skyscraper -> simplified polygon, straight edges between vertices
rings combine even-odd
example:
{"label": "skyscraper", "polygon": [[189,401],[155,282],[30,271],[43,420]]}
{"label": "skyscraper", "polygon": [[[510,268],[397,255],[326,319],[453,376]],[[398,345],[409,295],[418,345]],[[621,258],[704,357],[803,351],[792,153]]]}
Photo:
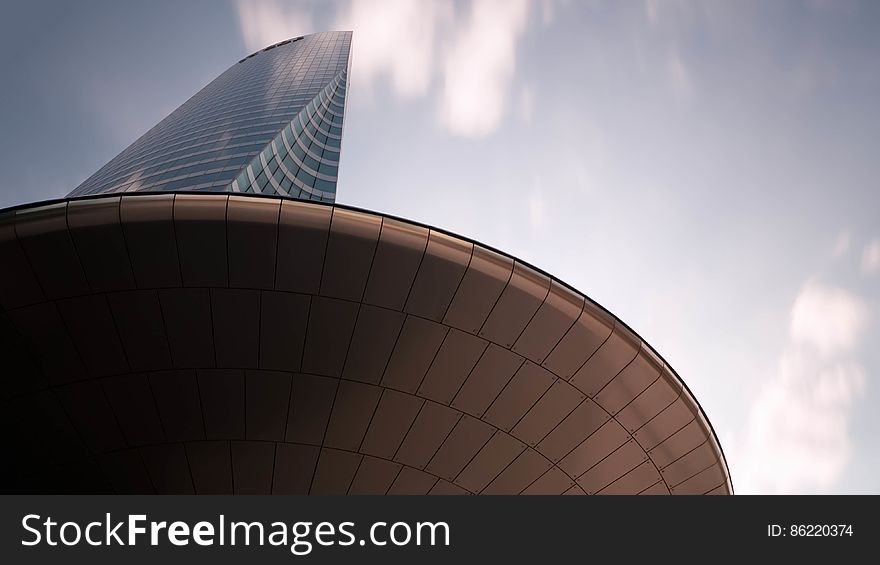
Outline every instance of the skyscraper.
{"label": "skyscraper", "polygon": [[136,191],[224,191],[269,194],[332,202],[335,196],[345,103],[346,81],[351,43],[351,32],[327,32],[283,41],[247,56],[222,74],[75,189],[69,196]]}
{"label": "skyscraper", "polygon": [[724,494],[733,491],[722,451],[707,419],[681,379],[655,351],[621,321],[567,284],[502,252],[439,229],[334,203],[352,34],[328,32],[285,41],[242,59],[63,199],[0,210],[0,353],[4,362],[3,414],[14,445],[3,484],[8,491],[40,492],[283,493],[570,493]]}

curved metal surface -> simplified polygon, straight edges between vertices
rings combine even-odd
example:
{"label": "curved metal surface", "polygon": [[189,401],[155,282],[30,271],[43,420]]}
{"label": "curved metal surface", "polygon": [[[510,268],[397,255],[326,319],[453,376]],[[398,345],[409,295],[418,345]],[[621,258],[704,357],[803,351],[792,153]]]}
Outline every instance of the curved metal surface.
{"label": "curved metal surface", "polygon": [[0,323],[9,371],[2,388],[7,425],[19,430],[11,490],[36,491],[358,493],[728,494],[733,490],[723,453],[709,422],[681,379],[650,346],[617,318],[561,281],[515,258],[442,230],[350,207],[248,195],[143,193],[37,203],[0,212],[0,263],[7,274],[0,281]]}

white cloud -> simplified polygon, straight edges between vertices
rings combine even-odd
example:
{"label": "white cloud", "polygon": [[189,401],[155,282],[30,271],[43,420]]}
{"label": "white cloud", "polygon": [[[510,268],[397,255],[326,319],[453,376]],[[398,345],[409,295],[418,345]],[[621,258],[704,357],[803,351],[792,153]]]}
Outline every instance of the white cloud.
{"label": "white cloud", "polygon": [[394,93],[402,97],[422,96],[427,93],[435,67],[436,36],[439,28],[452,20],[453,4],[447,0],[430,0],[422,2],[413,2],[409,0],[374,0],[367,2],[353,0],[346,9],[342,11],[336,21],[336,28],[354,30],[354,44],[352,48],[352,72],[356,81],[362,81],[367,87],[379,77],[386,76],[391,79]]}
{"label": "white cloud", "polygon": [[[456,18],[453,0],[352,0],[338,9],[332,28],[353,30],[352,80],[367,99],[378,79],[390,79],[393,93],[400,98],[426,97],[435,81],[440,85],[437,114],[438,124],[453,134],[469,137],[488,135],[500,125],[507,105],[511,81],[515,71],[517,41],[526,28],[529,9],[529,0],[471,0],[462,18]],[[310,32],[313,25],[309,10],[296,9],[279,0],[235,0],[241,32],[248,49],[255,50],[290,37]],[[543,0],[539,15],[547,26],[555,19],[556,3],[552,0]],[[530,93],[524,91],[519,112],[527,119],[530,115]]]}
{"label": "white cloud", "polygon": [[672,93],[679,99],[686,99],[691,97],[694,93],[694,84],[689,70],[684,61],[678,53],[672,53],[667,60],[667,75]]}
{"label": "white cloud", "polygon": [[453,133],[468,137],[486,136],[498,127],[504,114],[509,85],[515,70],[517,39],[525,29],[529,4],[524,0],[473,0],[466,24],[456,34],[443,66],[444,80],[438,116],[442,125]]}
{"label": "white cloud", "polygon": [[863,369],[856,364],[835,364],[827,367],[802,351],[788,351],[781,359],[778,374],[764,384],[751,408],[743,445],[733,444],[731,461],[738,492],[745,494],[786,494],[807,491],[822,491],[832,488],[843,472],[852,452],[848,426],[851,405],[866,382]]}
{"label": "white cloud", "polygon": [[804,286],[793,305],[790,322],[790,334],[794,343],[811,347],[824,357],[829,357],[838,353],[851,351],[856,345],[864,329],[866,321],[866,308],[859,299],[847,291],[839,288],[824,286],[814,281],[810,281]]}
{"label": "white cloud", "polygon": [[524,85],[520,91],[519,100],[519,113],[520,117],[525,124],[531,124],[534,113],[534,96],[533,89],[528,85]]}
{"label": "white cloud", "polygon": [[851,241],[851,232],[848,230],[842,230],[838,235],[832,253],[834,257],[841,257],[846,254],[850,247]]}
{"label": "white cloud", "polygon": [[449,0],[431,0],[419,2],[408,0],[372,0],[368,2],[355,0],[350,3],[347,9],[341,11],[336,23],[337,29],[350,29],[354,31],[352,70],[354,81],[368,87],[378,78],[386,76],[390,78],[395,94],[404,97],[422,96],[427,93],[436,66],[435,55],[438,30],[452,20],[453,6]]}
{"label": "white cloud", "polygon": [[540,7],[540,12],[542,25],[546,27],[550,25],[555,21],[556,15],[556,0],[541,0]]}
{"label": "white cloud", "polygon": [[645,14],[648,21],[651,27],[656,26],[658,19],[658,8],[656,0],[645,0],[644,3]]}
{"label": "white cloud", "polygon": [[235,3],[241,32],[246,48],[250,51],[258,50],[289,38],[313,32],[313,23],[309,13],[279,0],[237,0]]}
{"label": "white cloud", "polygon": [[[778,494],[827,491],[833,488],[844,471],[852,453],[849,426],[851,407],[866,387],[865,371],[852,354],[864,332],[866,307],[860,299],[847,291],[810,281],[802,288],[793,305],[789,342],[781,355],[776,372],[763,382],[751,406],[744,432],[729,441],[729,460],[738,492]],[[843,338],[831,338],[829,327],[844,334]]]}
{"label": "white cloud", "polygon": [[861,269],[864,274],[873,274],[880,273],[880,238],[875,238],[866,246],[863,252],[861,262]]}
{"label": "white cloud", "polygon": [[545,218],[545,204],[543,194],[542,185],[538,179],[528,197],[529,222],[531,227],[536,230],[541,228],[544,224]]}

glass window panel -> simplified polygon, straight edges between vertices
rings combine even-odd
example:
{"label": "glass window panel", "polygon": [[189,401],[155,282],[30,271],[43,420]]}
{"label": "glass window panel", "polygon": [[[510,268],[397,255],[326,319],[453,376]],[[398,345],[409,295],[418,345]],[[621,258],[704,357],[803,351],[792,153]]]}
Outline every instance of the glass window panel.
{"label": "glass window panel", "polygon": [[316,172],[321,164],[315,159],[308,155],[307,154],[304,160],[304,164]]}
{"label": "glass window panel", "polygon": [[329,181],[321,179],[316,179],[315,188],[319,189],[319,190],[331,192],[335,191],[336,183],[335,181]]}
{"label": "glass window panel", "polygon": [[262,190],[268,182],[268,179],[265,173],[266,172],[261,172],[257,177],[255,180],[255,184]]}
{"label": "glass window panel", "polygon": [[338,172],[338,166],[325,163],[321,163],[318,172],[324,174],[332,176],[336,176]]}

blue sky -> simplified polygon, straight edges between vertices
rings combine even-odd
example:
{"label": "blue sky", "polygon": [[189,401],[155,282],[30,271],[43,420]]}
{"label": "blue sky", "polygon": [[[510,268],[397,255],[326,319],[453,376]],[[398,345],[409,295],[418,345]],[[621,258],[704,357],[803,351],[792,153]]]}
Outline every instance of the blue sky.
{"label": "blue sky", "polygon": [[353,72],[340,168],[339,201],[441,226],[512,253],[560,277],[616,313],[660,351],[688,383],[712,421],[724,446],[737,492],[880,493],[880,457],[877,446],[880,357],[880,64],[880,2],[634,1],[346,0],[338,2],[24,2],[6,5],[0,27],[0,64],[5,85],[0,91],[0,207],[62,196],[242,56],[283,38],[328,29],[354,30]]}

